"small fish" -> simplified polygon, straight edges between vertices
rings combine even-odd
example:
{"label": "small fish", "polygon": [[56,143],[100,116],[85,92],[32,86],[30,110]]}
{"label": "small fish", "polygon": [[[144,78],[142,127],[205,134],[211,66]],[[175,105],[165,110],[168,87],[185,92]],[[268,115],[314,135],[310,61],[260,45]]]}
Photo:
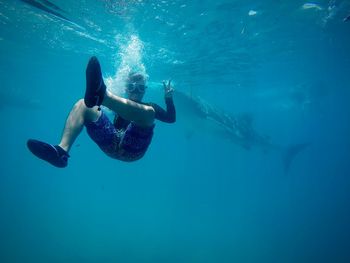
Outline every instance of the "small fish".
{"label": "small fish", "polygon": [[305,9],[310,9],[323,10],[323,8],[317,4],[313,3],[305,3],[304,5],[303,3],[302,9],[307,10]]}
{"label": "small fish", "polygon": [[348,16],[343,19],[343,22],[347,22],[350,21],[350,13]]}

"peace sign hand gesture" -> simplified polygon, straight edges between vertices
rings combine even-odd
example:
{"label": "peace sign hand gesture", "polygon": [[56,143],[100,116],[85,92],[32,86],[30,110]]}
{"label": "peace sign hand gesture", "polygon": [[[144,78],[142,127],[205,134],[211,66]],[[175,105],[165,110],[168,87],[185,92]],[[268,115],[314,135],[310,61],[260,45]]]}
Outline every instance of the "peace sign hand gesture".
{"label": "peace sign hand gesture", "polygon": [[171,81],[170,79],[166,85],[166,81],[163,81],[164,93],[165,98],[172,98],[174,90],[174,89],[171,85]]}

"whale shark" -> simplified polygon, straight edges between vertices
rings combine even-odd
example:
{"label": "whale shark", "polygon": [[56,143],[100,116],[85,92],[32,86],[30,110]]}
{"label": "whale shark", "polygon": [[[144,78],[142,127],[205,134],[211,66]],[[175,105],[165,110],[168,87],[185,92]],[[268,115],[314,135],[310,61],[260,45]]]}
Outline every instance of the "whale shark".
{"label": "whale shark", "polygon": [[261,134],[254,128],[252,114],[240,114],[234,115],[224,111],[199,97],[180,91],[175,91],[174,94],[175,102],[177,106],[177,122],[189,128],[193,128],[194,131],[201,131],[205,130],[224,138],[228,139],[232,142],[247,150],[254,148],[261,148],[263,152],[276,151],[281,154],[282,162],[285,174],[289,172],[292,163],[296,156],[312,144],[308,142],[305,142],[287,146],[284,146],[272,143],[270,136]]}

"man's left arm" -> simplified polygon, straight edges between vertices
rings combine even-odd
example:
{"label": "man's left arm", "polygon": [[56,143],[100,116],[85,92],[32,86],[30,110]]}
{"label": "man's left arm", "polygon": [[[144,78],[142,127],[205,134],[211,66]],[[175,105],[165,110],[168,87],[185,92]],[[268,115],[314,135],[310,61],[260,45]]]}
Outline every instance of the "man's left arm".
{"label": "man's left arm", "polygon": [[163,83],[164,89],[164,95],[166,107],[166,111],[158,105],[154,103],[151,104],[155,111],[155,118],[161,121],[169,123],[174,123],[176,120],[176,113],[175,106],[173,100],[173,94],[174,90],[169,80],[167,85],[164,81]]}

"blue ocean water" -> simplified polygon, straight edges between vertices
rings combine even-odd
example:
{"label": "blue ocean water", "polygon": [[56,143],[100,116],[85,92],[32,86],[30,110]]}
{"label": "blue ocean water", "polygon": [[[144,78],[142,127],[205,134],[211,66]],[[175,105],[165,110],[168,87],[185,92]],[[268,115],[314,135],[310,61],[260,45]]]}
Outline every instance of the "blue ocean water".
{"label": "blue ocean water", "polygon": [[[0,95],[1,136],[0,189],[0,262],[242,262],[350,262],[350,166],[349,80],[350,70],[350,22],[343,21],[350,13],[350,2],[345,0],[294,1],[250,0],[187,1],[124,0],[40,1],[0,0]],[[84,95],[86,63],[91,55],[99,57],[108,88],[122,96],[121,80],[127,70],[140,70],[149,76],[149,86],[145,99],[164,106],[162,80],[171,79],[176,90],[196,97],[234,116],[249,116],[256,131],[282,150],[278,151],[259,147],[245,147],[212,128],[218,125],[210,120],[195,120],[179,96],[173,95],[177,111],[177,121],[174,125],[157,122],[153,142],[144,158],[134,163],[121,162],[105,156],[83,131],[70,152],[71,157],[67,169],[57,169],[35,158],[26,147],[26,139],[34,138],[54,143],[59,142],[65,120],[74,103]],[[283,148],[300,143],[309,143],[308,147],[295,156],[287,173],[283,166]],[[38,3],[48,9],[38,8]]]}

